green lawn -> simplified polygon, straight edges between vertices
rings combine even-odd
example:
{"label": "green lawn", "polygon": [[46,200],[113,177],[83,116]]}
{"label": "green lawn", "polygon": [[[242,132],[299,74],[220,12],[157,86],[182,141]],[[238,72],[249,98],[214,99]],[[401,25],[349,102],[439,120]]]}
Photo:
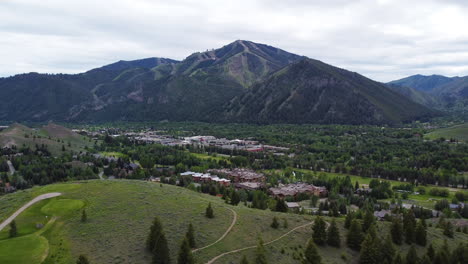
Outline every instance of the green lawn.
{"label": "green lawn", "polygon": [[47,255],[48,244],[48,240],[44,237],[33,234],[29,235],[6,240],[0,240],[0,263],[5,264],[17,264],[40,263],[44,260]]}
{"label": "green lawn", "polygon": [[432,132],[425,135],[425,137],[429,138],[430,139],[437,139],[442,137],[446,139],[450,139],[453,138],[467,142],[468,140],[468,124],[460,124],[462,125],[458,125],[451,127],[438,129]]}
{"label": "green lawn", "polygon": [[106,157],[124,158],[125,158],[129,157],[125,154],[120,152],[100,152],[100,154]]}

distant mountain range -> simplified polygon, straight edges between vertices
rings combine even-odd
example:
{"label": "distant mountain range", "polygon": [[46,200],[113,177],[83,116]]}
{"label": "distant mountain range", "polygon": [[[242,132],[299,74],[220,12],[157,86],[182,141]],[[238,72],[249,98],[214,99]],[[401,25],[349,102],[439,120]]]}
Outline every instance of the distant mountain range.
{"label": "distant mountain range", "polygon": [[121,61],[79,74],[48,74],[28,73],[0,79],[0,95],[3,100],[0,106],[0,121],[63,121],[67,122],[114,121],[191,121],[268,123],[393,124],[432,117],[441,114],[410,99],[399,90],[389,85],[376,82],[355,73],[273,47],[248,41],[239,40],[218,49],[194,53],[182,61],[160,58],[150,58],[132,61]]}
{"label": "distant mountain range", "polygon": [[393,81],[388,84],[392,89],[410,98],[414,101],[429,107],[435,108],[443,110],[465,112],[468,110],[468,76],[462,77],[447,77],[439,75],[432,75],[428,76],[420,75],[414,75],[402,79]]}

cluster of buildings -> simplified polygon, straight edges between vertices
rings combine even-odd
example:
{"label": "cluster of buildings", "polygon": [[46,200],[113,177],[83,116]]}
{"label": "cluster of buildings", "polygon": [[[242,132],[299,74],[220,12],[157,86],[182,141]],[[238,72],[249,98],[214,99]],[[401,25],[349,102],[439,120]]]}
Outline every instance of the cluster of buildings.
{"label": "cluster of buildings", "polygon": [[192,176],[193,181],[199,183],[204,183],[215,182],[220,184],[221,185],[226,186],[230,186],[231,181],[230,180],[225,178],[221,178],[215,175],[211,175],[210,173],[199,173],[189,171],[179,174],[182,176]]}
{"label": "cluster of buildings", "polygon": [[284,199],[286,197],[294,197],[299,194],[304,193],[308,194],[309,195],[314,195],[319,197],[323,197],[327,196],[328,192],[326,188],[326,187],[319,186],[315,186],[310,184],[304,183],[293,183],[295,184],[290,184],[284,185],[280,184],[279,186],[274,188],[270,188],[269,191],[273,196]]}

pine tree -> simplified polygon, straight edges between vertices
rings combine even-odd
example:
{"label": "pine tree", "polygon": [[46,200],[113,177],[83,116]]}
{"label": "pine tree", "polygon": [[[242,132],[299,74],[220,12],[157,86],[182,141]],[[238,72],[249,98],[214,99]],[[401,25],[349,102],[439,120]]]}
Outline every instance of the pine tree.
{"label": "pine tree", "polygon": [[433,263],[434,264],[444,264],[449,263],[450,259],[450,251],[447,244],[447,239],[446,241],[445,239],[444,244],[438,251],[434,258]]}
{"label": "pine tree", "polygon": [[398,245],[401,245],[403,240],[403,228],[400,221],[397,217],[395,217],[392,222],[391,228],[390,232],[392,237],[393,242]]}
{"label": "pine tree", "polygon": [[414,245],[412,245],[409,250],[406,256],[406,264],[418,264],[419,260],[418,256],[417,255],[416,249],[415,249]]}
{"label": "pine tree", "polygon": [[146,243],[146,248],[150,251],[152,252],[155,246],[156,241],[162,231],[162,225],[158,217],[154,217],[156,218],[153,221],[153,223],[150,229],[150,233],[147,238]]}
{"label": "pine tree", "polygon": [[284,200],[279,198],[274,199],[276,200],[275,211],[280,212],[287,212],[288,210],[288,209]]}
{"label": "pine tree", "polygon": [[395,257],[395,253],[396,251],[392,241],[392,239],[390,235],[388,235],[383,243],[380,244],[380,251],[382,262],[382,263],[386,263],[390,264],[394,258]]}
{"label": "pine tree", "polygon": [[459,243],[456,249],[452,252],[451,261],[453,263],[468,263],[468,243]]}
{"label": "pine tree", "polygon": [[406,243],[411,244],[414,242],[415,232],[416,221],[412,210],[410,210],[403,214],[403,228],[404,232],[405,240]]}
{"label": "pine tree", "polygon": [[400,254],[397,254],[394,259],[393,262],[393,264],[400,264],[404,263],[402,259]]}
{"label": "pine tree", "polygon": [[17,236],[17,227],[16,222],[14,219],[10,224],[9,237],[12,238]]}
{"label": "pine tree", "polygon": [[153,257],[152,264],[169,264],[170,262],[170,257],[169,250],[166,238],[164,232],[161,232],[155,243],[155,245],[153,251]]}
{"label": "pine tree", "polygon": [[329,228],[328,227],[327,240],[327,244],[331,246],[339,248],[341,243],[340,235],[338,227],[337,227],[335,219],[333,219]]}
{"label": "pine tree", "polygon": [[428,256],[426,255],[424,255],[421,259],[419,263],[420,264],[432,264],[432,262]]}
{"label": "pine tree", "polygon": [[426,255],[430,258],[431,261],[433,261],[435,256],[435,251],[433,247],[432,243],[431,243],[428,248],[427,251]]}
{"label": "pine tree", "polygon": [[347,229],[349,229],[352,221],[354,218],[354,214],[353,212],[349,212],[346,216],[344,226]]}
{"label": "pine tree", "polygon": [[90,263],[86,256],[82,255],[80,255],[77,260],[76,264],[90,264]]}
{"label": "pine tree", "polygon": [[81,222],[87,222],[87,214],[85,209],[83,209],[82,212],[81,218]]}
{"label": "pine tree", "polygon": [[263,242],[261,238],[259,238],[258,241],[256,250],[255,263],[258,264],[267,264],[266,256],[264,247]]}
{"label": "pine tree", "polygon": [[314,242],[318,245],[325,245],[326,241],[327,241],[326,224],[324,220],[319,216],[318,215],[314,222],[312,229],[313,229],[313,233],[312,237]]}
{"label": "pine tree", "polygon": [[312,240],[309,240],[309,241],[305,250],[304,254],[304,258],[302,262],[304,264],[320,264],[321,262],[321,257],[318,252],[317,248],[315,244]]}
{"label": "pine tree", "polygon": [[249,264],[249,263],[245,255],[244,254],[241,260],[240,264]]}
{"label": "pine tree", "polygon": [[379,250],[380,248],[376,246],[376,239],[374,238],[369,234],[367,234],[364,240],[361,245],[360,254],[360,258],[359,263],[362,264],[373,264],[380,263],[380,257]]}
{"label": "pine tree", "polygon": [[286,218],[284,218],[283,221],[283,228],[286,228],[284,229],[288,228],[288,222]]}
{"label": "pine tree", "polygon": [[188,227],[188,230],[186,234],[186,237],[189,243],[190,248],[195,248],[196,245],[195,244],[194,229],[192,223],[190,223]]}
{"label": "pine tree", "polygon": [[446,236],[450,238],[453,238],[454,234],[453,227],[452,223],[449,221],[447,221],[447,223],[445,225],[443,234]]}
{"label": "pine tree", "polygon": [[187,238],[184,238],[180,247],[179,253],[178,255],[178,259],[177,263],[180,264],[193,264],[195,263],[194,260],[191,250],[189,242]]}
{"label": "pine tree", "polygon": [[424,226],[423,221],[425,220],[421,219],[420,220],[417,225],[415,231],[415,241],[418,245],[422,246],[426,246],[427,240],[427,232],[425,227]]}
{"label": "pine tree", "polygon": [[363,240],[363,236],[361,224],[360,224],[359,220],[355,219],[354,219],[351,224],[347,237],[347,243],[348,247],[354,250],[359,251],[361,247],[361,244]]}
{"label": "pine tree", "polygon": [[211,203],[209,203],[207,208],[206,209],[205,216],[208,218],[214,218],[214,212],[211,206]]}
{"label": "pine tree", "polygon": [[279,226],[280,225],[276,216],[274,217],[273,218],[271,225],[272,228],[277,229]]}
{"label": "pine tree", "polygon": [[363,231],[366,232],[375,221],[375,218],[373,214],[369,209],[365,214],[364,217],[362,227]]}

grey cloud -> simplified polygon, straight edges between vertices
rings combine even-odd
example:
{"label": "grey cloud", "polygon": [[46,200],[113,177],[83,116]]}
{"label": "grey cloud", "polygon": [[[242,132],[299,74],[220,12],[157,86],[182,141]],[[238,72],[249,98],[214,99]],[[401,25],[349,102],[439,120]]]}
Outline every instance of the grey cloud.
{"label": "grey cloud", "polygon": [[96,1],[86,0],[51,0],[45,1],[23,0],[0,0],[0,35],[0,77],[29,71],[48,72],[80,72],[122,59],[135,59],[153,56],[182,59],[194,52],[223,46],[237,39],[245,39],[268,44],[357,72],[380,81],[387,81],[416,73],[429,74],[468,75],[468,59],[463,55],[468,41],[468,20],[465,16],[468,6],[465,1],[421,0],[408,1],[404,0],[302,0],[284,1],[256,0],[222,1],[207,0],[199,1],[179,0],[171,1],[135,0]]}

